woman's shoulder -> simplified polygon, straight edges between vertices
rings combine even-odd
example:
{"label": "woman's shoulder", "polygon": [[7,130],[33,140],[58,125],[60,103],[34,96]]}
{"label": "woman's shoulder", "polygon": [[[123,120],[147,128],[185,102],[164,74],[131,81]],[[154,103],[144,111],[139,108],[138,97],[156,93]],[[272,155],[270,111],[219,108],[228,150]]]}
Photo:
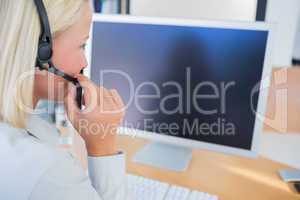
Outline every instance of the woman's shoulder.
{"label": "woman's shoulder", "polygon": [[13,161],[19,159],[25,161],[23,157],[28,157],[28,159],[33,159],[47,155],[43,160],[45,161],[50,160],[53,156],[53,158],[57,157],[57,154],[61,154],[62,150],[58,148],[53,148],[55,146],[44,143],[24,129],[15,128],[10,125],[6,123],[0,122],[0,143],[1,147],[0,156],[4,156],[7,158],[11,157]]}
{"label": "woman's shoulder", "polygon": [[[0,188],[0,196],[7,195],[12,197],[8,199],[26,199],[40,178],[45,173],[58,162],[61,160],[70,159],[70,155],[66,151],[44,143],[38,139],[28,134],[26,130],[12,127],[8,124],[4,123],[0,123],[0,144],[1,148],[0,153],[1,164],[0,175],[1,178],[0,185],[7,185],[7,188]],[[13,191],[8,191],[11,189],[18,187],[18,195]]]}

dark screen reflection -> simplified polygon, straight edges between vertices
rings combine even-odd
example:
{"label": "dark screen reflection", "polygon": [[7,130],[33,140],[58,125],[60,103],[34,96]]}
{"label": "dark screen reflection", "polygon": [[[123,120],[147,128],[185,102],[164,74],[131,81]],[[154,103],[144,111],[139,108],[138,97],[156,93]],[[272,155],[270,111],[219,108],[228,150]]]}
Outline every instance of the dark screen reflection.
{"label": "dark screen reflection", "polygon": [[[126,117],[126,126],[162,134],[166,134],[181,137],[217,144],[230,146],[250,150],[255,120],[255,116],[251,110],[250,99],[251,90],[261,79],[268,33],[267,31],[236,30],[232,29],[190,27],[134,24],[104,23],[98,22],[94,24],[92,58],[91,68],[92,80],[109,88],[116,88],[120,93],[128,107]],[[258,94],[253,99],[255,110],[258,102]]]}

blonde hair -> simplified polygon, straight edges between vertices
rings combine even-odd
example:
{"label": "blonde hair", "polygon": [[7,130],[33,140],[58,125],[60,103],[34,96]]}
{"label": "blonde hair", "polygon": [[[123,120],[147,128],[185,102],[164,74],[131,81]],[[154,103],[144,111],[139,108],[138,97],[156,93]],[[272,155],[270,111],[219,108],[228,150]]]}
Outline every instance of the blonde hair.
{"label": "blonde hair", "polygon": [[[16,87],[17,83],[21,76],[29,72],[34,74],[36,59],[38,42],[41,31],[40,23],[36,8],[33,0],[0,0],[0,87],[0,121],[7,122],[13,126],[19,128],[25,128],[28,114],[20,105],[25,105],[31,108],[33,107],[33,96],[34,76],[30,76],[23,81],[21,86]],[[86,2],[89,0],[43,0],[48,14],[51,30],[54,37],[75,23],[80,16],[80,9],[85,1]]]}

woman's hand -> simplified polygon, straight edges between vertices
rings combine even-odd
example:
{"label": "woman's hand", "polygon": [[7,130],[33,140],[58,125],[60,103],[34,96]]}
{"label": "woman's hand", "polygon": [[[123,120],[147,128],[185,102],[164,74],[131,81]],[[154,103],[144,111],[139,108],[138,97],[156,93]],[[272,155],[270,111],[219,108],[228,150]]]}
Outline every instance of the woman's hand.
{"label": "woman's hand", "polygon": [[120,96],[116,90],[108,90],[103,87],[99,87],[92,83],[89,79],[82,75],[78,75],[77,77],[84,91],[84,96],[83,100],[85,107],[84,111],[79,109],[75,100],[76,90],[73,85],[65,99],[64,103],[68,117],[74,127],[85,141],[89,156],[99,156],[112,155],[117,153],[116,144],[117,129],[122,121],[125,113],[124,110],[124,104]]}

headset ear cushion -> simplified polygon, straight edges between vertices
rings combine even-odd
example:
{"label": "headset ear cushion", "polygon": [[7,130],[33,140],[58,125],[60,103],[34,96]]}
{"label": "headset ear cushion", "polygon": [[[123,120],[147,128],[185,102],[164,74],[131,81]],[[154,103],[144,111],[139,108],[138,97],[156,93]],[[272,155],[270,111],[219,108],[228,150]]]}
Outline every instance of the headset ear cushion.
{"label": "headset ear cushion", "polygon": [[38,57],[40,61],[49,61],[52,57],[52,49],[49,43],[44,42],[39,45],[38,53]]}

